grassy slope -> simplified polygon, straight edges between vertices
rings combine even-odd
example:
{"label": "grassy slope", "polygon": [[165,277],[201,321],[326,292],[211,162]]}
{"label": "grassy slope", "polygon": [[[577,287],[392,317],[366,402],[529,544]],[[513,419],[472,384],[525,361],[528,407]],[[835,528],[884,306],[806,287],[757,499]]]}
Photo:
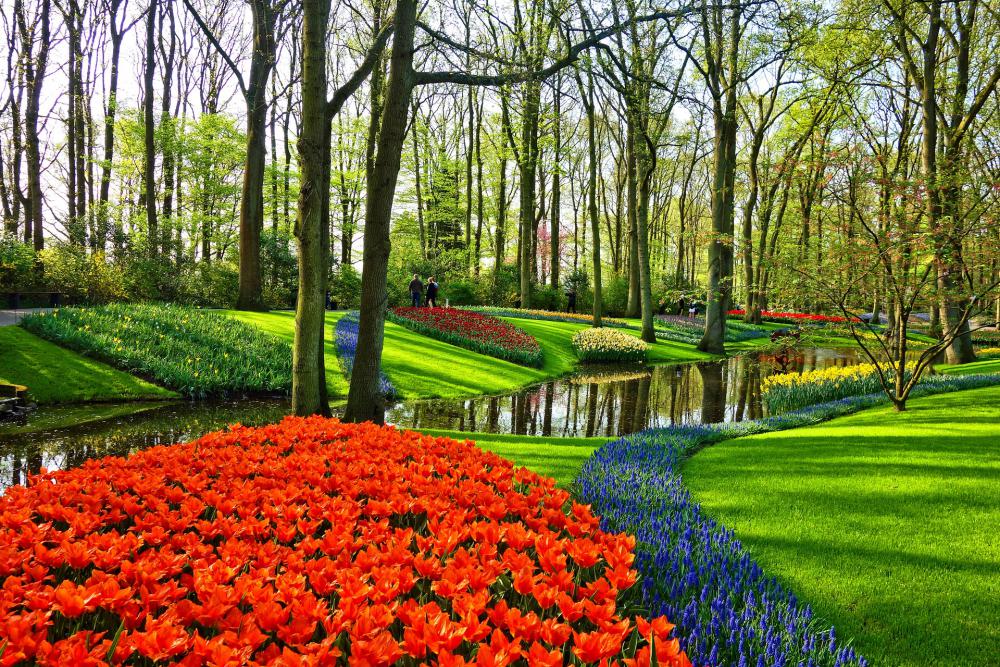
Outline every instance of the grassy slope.
{"label": "grassy slope", "polygon": [[541,475],[553,477],[563,487],[569,486],[575,479],[583,463],[595,449],[607,442],[607,438],[571,438],[524,436],[484,433],[473,433],[449,430],[429,429],[420,429],[420,432],[437,436],[444,436],[460,440],[471,440],[481,447],[513,461],[518,465],[526,467]]}
{"label": "grassy slope", "polygon": [[[264,313],[228,310],[221,313],[255,326],[264,331],[284,339],[291,345],[294,338],[294,325],[295,315],[294,311],[275,311]],[[347,395],[348,384],[339,367],[333,335],[336,323],[343,314],[342,312],[327,312],[326,317],[326,334],[324,338],[324,358],[327,371],[326,376],[328,391],[331,399],[341,398]]]}
{"label": "grassy slope", "polygon": [[[383,356],[384,370],[403,398],[446,398],[501,393],[571,372],[577,364],[570,342],[573,334],[586,326],[569,323],[534,320],[510,319],[536,337],[544,351],[544,366],[540,369],[529,368],[483,355],[432,339],[391,323],[386,323]],[[292,341],[294,328],[294,312],[251,313],[234,311],[222,311],[227,315],[237,318]],[[346,396],[347,383],[339,371],[332,329],[342,313],[327,313],[326,349],[327,377],[331,397]],[[694,361],[712,358],[686,345],[661,341],[651,346],[649,358],[651,363],[675,361]]]}
{"label": "grassy slope", "polygon": [[913,400],[907,413],[895,414],[889,408],[873,410],[813,427],[724,442],[699,453],[684,466],[684,480],[709,513],[734,530],[765,570],[785,582],[845,636],[851,636],[873,665],[991,665],[1000,649],[1000,521],[1000,388],[987,388]]}
{"label": "grassy slope", "polygon": [[31,398],[40,403],[60,403],[82,401],[101,401],[175,398],[175,393],[43,340],[16,326],[0,327],[0,380],[28,386]]}
{"label": "grassy slope", "polygon": [[961,375],[985,373],[1000,373],[1000,358],[996,359],[988,359],[960,365],[939,365],[934,368],[938,371],[947,374]]}

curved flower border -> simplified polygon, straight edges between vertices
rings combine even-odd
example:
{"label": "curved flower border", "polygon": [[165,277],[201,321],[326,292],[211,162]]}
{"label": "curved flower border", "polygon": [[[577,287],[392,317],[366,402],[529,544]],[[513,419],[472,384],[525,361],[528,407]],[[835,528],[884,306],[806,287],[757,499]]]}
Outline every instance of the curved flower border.
{"label": "curved flower border", "polygon": [[[884,394],[869,394],[815,405],[785,414],[746,422],[672,427],[641,432],[605,444],[586,461],[578,477],[581,501],[591,505],[606,531],[627,533],[636,537],[636,566],[640,573],[644,606],[654,615],[665,614],[676,624],[684,649],[695,664],[742,667],[800,666],[863,667],[869,663],[851,647],[838,640],[833,628],[820,630],[810,608],[761,569],[731,530],[708,517],[683,484],[679,463],[705,446],[738,437],[802,427],[888,403]],[[914,390],[915,396],[1000,385],[999,375],[973,375],[957,377],[934,377]]]}
{"label": "curved flower border", "polygon": [[[338,360],[345,376],[350,378],[356,353],[359,325],[359,311],[350,311],[339,319],[335,328],[335,341],[337,346]],[[396,389],[386,375],[380,369],[379,378],[380,391],[388,399],[394,399],[397,395]]]}

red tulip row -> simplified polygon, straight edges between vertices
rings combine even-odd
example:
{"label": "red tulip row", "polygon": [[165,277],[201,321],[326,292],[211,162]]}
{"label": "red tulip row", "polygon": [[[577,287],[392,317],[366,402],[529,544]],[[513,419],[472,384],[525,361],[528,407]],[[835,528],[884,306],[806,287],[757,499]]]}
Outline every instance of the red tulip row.
{"label": "red tulip row", "polygon": [[182,664],[521,665],[605,664],[650,665],[653,651],[660,666],[690,665],[665,618],[632,620],[622,612],[636,578],[632,538],[604,533],[588,507],[574,503],[552,482],[466,443],[364,424],[353,425],[320,418],[288,418],[280,424],[254,429],[237,426],[185,444],[150,448],[130,457],[92,460],[80,468],[35,476],[26,487],[11,487],[0,501],[0,664],[94,665],[127,661],[168,661]]}
{"label": "red tulip row", "polygon": [[471,350],[524,365],[540,367],[543,361],[541,348],[536,339],[522,329],[495,317],[464,309],[396,307],[390,310],[386,316],[389,320],[425,335]]}
{"label": "red tulip row", "polygon": [[[848,321],[846,317],[840,316],[831,316],[816,314],[788,312],[761,311],[762,319],[779,322],[787,322],[791,323],[804,322],[844,323]],[[741,316],[745,315],[745,309],[729,310],[727,315],[734,316]],[[855,317],[854,321],[858,321]]]}

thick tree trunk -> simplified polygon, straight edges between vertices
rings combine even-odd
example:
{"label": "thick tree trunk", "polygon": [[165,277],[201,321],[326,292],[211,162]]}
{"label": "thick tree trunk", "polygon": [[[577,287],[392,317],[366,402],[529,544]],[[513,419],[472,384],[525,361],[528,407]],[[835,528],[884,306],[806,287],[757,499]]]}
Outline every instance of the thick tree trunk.
{"label": "thick tree trunk", "polygon": [[155,148],[154,93],[153,83],[155,51],[154,44],[156,14],[156,0],[150,0],[146,21],[146,32],[144,74],[144,96],[143,100],[144,118],[144,158],[143,181],[143,199],[145,207],[147,227],[147,250],[150,256],[155,258],[158,254],[159,244],[156,202],[155,171],[156,152]]}
{"label": "thick tree trunk", "polygon": [[534,243],[533,233],[535,224],[536,185],[538,134],[538,121],[540,110],[540,83],[530,78],[524,85],[524,105],[521,132],[521,142],[519,166],[520,171],[519,226],[520,258],[520,295],[522,308],[530,308],[531,298],[531,285],[535,277],[532,271],[535,257],[533,253]]}
{"label": "thick tree trunk", "polygon": [[330,412],[325,400],[324,360],[322,355],[324,331],[326,258],[323,249],[323,200],[330,197],[324,185],[326,135],[330,127],[327,117],[326,34],[330,0],[303,0],[303,14],[302,119],[298,142],[301,183],[295,232],[298,243],[299,290],[296,310],[293,364],[292,408],[296,416]]}
{"label": "thick tree trunk", "polygon": [[380,132],[374,167],[368,176],[364,238],[364,264],[362,274],[360,318],[358,342],[344,419],[353,422],[372,421],[376,423],[384,423],[385,403],[379,384],[387,295],[386,286],[390,241],[390,219],[407,124],[414,79],[412,68],[416,14],[416,0],[398,0],[394,17],[394,35]]}
{"label": "thick tree trunk", "polygon": [[709,243],[708,255],[709,269],[709,292],[706,313],[705,332],[698,346],[700,350],[715,354],[725,354],[726,318],[731,300],[733,255],[732,244],[734,221],[733,213],[736,152],[736,129],[735,104],[727,104],[726,112],[717,112],[712,201],[712,224],[713,238]]}
{"label": "thick tree trunk", "polygon": [[550,276],[552,290],[558,290],[560,281],[560,239],[561,177],[560,178],[562,168],[561,159],[561,75],[557,75],[556,84],[554,92],[554,129],[553,134],[554,148],[552,180],[550,247],[550,261],[551,265]]}
{"label": "thick tree trunk", "polygon": [[603,306],[602,298],[601,251],[599,216],[597,201],[597,157],[596,112],[594,105],[594,86],[592,73],[588,72],[588,83],[585,91],[582,82],[580,82],[581,93],[586,99],[585,106],[587,118],[588,148],[588,212],[591,224],[592,238],[593,303],[593,327],[601,327]]}
{"label": "thick tree trunk", "polygon": [[119,29],[117,12],[120,6],[119,0],[111,0],[109,22],[111,33],[111,55],[109,79],[104,124],[104,142],[96,231],[96,238],[93,242],[94,246],[102,251],[105,247],[110,233],[109,220],[109,207],[112,166],[114,154],[114,129],[117,107],[119,64],[123,35]]}
{"label": "thick tree trunk", "polygon": [[[642,328],[642,339],[649,343],[656,342],[653,318],[654,306],[653,307],[651,269],[649,245],[649,204],[651,196],[651,184],[655,163],[647,146],[638,150],[637,176],[639,180],[638,201],[638,209],[636,213],[637,229],[638,268],[639,272]],[[637,141],[645,141],[640,136]]]}
{"label": "thick tree trunk", "polygon": [[633,318],[640,317],[640,277],[637,212],[637,177],[635,135],[636,131],[633,114],[630,110],[627,114],[626,133],[627,212],[628,230],[628,294],[626,316]]}
{"label": "thick tree trunk", "polygon": [[28,99],[25,112],[25,149],[28,195],[25,204],[26,225],[24,238],[26,242],[32,241],[35,251],[44,249],[43,204],[41,177],[41,154],[38,130],[39,113],[42,87],[47,70],[50,41],[50,24],[51,0],[42,0],[38,22],[38,32],[39,50],[35,59],[31,57],[35,26],[27,27],[21,4],[18,20],[26,63],[25,81],[28,89]]}

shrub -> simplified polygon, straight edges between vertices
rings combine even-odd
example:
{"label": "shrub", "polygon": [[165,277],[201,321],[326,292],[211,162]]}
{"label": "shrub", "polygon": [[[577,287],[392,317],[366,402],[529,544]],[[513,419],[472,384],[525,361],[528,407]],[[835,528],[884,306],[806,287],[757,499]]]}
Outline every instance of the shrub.
{"label": "shrub", "polygon": [[445,284],[441,284],[441,290],[438,296],[438,302],[443,303],[447,300],[450,304],[455,306],[462,305],[472,305],[480,303],[480,299],[479,292],[481,288],[480,284],[470,279],[459,279],[449,281]]}
{"label": "shrub", "polygon": [[567,298],[560,289],[551,287],[550,285],[532,285],[531,294],[531,304],[536,309],[550,311],[559,311],[565,308]]}
{"label": "shrub", "polygon": [[334,269],[328,284],[330,292],[331,299],[337,302],[337,307],[341,309],[356,308],[360,305],[361,277],[358,271],[349,264],[340,264]]}
{"label": "shrub", "polygon": [[576,333],[572,339],[572,346],[579,359],[585,362],[640,363],[645,361],[648,348],[646,343],[635,337],[617,330],[602,327],[584,329]]}
{"label": "shrub", "polygon": [[451,308],[422,308],[401,307],[388,310],[387,319],[423,335],[484,354],[527,366],[541,367],[543,361],[542,351],[536,339],[525,331],[497,318],[467,310]]}
{"label": "shrub", "polygon": [[112,304],[91,308],[63,308],[48,314],[40,313],[25,318],[21,324],[36,335],[68,348],[93,356],[121,369],[148,378],[190,397],[224,396],[236,393],[289,393],[291,385],[291,348],[286,342],[246,324],[215,314],[180,306],[152,304]]}
{"label": "shrub", "polygon": [[[794,410],[808,406],[853,396],[858,396],[882,391],[882,386],[879,380],[877,367],[871,364],[858,364],[846,367],[833,367],[797,373],[789,373],[772,375],[765,378],[762,385],[762,397],[770,414],[777,414]],[[906,374],[911,373],[915,363],[909,363]]]}
{"label": "shrub", "polygon": [[33,247],[29,244],[20,241],[14,234],[0,234],[0,288],[7,289],[23,289],[33,284],[34,280],[35,253]]}
{"label": "shrub", "polygon": [[29,487],[11,487],[0,501],[0,575],[5,579],[0,624],[5,663],[87,664],[168,662],[190,664],[505,664],[519,657],[536,666],[591,663],[649,665],[651,640],[661,667],[689,667],[665,618],[632,621],[634,539],[601,531],[593,514],[547,480],[470,444],[367,424],[349,425],[328,418],[289,418],[277,425],[212,433],[187,444],[152,447],[124,459],[111,457],[89,462],[81,468],[40,475]]}

